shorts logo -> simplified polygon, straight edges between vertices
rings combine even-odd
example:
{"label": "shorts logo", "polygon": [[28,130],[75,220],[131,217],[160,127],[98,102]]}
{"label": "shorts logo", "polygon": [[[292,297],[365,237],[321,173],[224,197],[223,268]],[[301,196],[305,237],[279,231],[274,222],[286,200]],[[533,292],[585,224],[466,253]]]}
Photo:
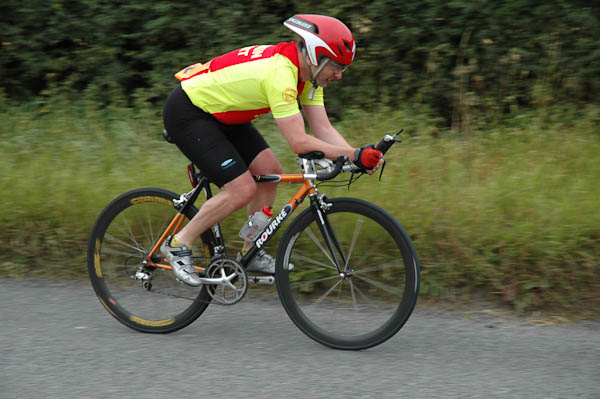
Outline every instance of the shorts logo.
{"label": "shorts logo", "polygon": [[287,88],[283,90],[282,95],[284,102],[289,103],[287,104],[292,104],[296,101],[297,95],[297,90],[296,90],[292,88]]}
{"label": "shorts logo", "polygon": [[235,165],[236,163],[236,161],[230,158],[226,160],[221,163],[221,167],[224,169],[227,169]]}

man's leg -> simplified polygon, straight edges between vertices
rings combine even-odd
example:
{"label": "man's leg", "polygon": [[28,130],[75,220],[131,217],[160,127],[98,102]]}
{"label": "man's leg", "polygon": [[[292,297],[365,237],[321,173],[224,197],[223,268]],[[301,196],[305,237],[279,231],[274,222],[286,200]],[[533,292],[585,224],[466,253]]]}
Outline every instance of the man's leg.
{"label": "man's leg", "polygon": [[199,211],[187,225],[171,239],[164,242],[161,246],[161,251],[167,258],[173,269],[173,273],[176,278],[191,286],[201,286],[202,281],[194,270],[191,250],[192,244],[197,237],[214,224],[220,221],[236,210],[244,206],[251,200],[254,193],[256,184],[248,171],[224,185],[220,192],[203,204]]}
{"label": "man's leg", "polygon": [[[282,174],[282,169],[281,165],[270,148],[267,148],[259,153],[256,157],[250,164],[249,169],[250,173],[254,175],[275,174]],[[248,205],[248,213],[251,214],[261,209],[264,205],[272,206],[276,195],[277,183],[258,183],[256,193],[253,199]],[[275,259],[270,255],[261,249],[256,254],[247,267],[247,271],[271,274],[275,273]],[[253,242],[245,242],[242,251],[238,259],[249,249],[253,246]],[[287,270],[292,270],[294,266],[290,263]]]}
{"label": "man's leg", "polygon": [[[165,105],[163,116],[166,127],[178,148],[214,183],[221,187],[220,192],[212,198],[206,201],[192,220],[179,232],[161,245],[161,251],[168,259],[176,278],[190,285],[197,286],[202,282],[193,267],[191,244],[203,233],[238,209],[250,203],[256,192],[256,185],[247,166],[267,145],[253,126],[227,126],[220,123],[213,117],[193,105],[179,85],[169,96]],[[241,138],[249,142],[237,146],[245,151],[241,154],[231,140]]]}
{"label": "man's leg", "polygon": [[[253,175],[276,174],[283,174],[281,165],[270,148],[267,148],[259,153],[249,166],[249,172]],[[277,183],[258,183],[256,186],[256,192],[252,199],[248,204],[248,215],[251,215],[260,210],[265,206],[272,206],[276,195]],[[253,244],[252,242],[244,242],[243,251],[248,250]]]}
{"label": "man's leg", "polygon": [[235,211],[250,203],[253,199],[257,190],[257,186],[252,177],[251,173],[246,172],[224,185],[219,193],[204,203],[192,220],[180,231],[175,236],[176,240],[189,246],[205,231],[215,224],[221,221],[231,214]]}

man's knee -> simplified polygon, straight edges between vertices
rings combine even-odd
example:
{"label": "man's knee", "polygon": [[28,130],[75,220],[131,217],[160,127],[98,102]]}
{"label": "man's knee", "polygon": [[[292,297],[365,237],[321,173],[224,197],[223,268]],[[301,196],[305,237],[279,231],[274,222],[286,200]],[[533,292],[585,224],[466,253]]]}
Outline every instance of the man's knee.
{"label": "man's knee", "polygon": [[238,209],[248,204],[254,197],[257,190],[257,184],[249,173],[245,173],[232,181],[223,186],[223,190],[227,191],[232,202],[236,209]]}
{"label": "man's knee", "polygon": [[251,163],[249,167],[249,171],[254,175],[275,174],[279,174],[283,173],[283,169],[280,163],[270,148],[268,148],[261,152]]}
{"label": "man's knee", "polygon": [[276,161],[272,166],[272,171],[269,173],[274,174],[281,174],[283,173],[283,169],[281,164],[280,164],[278,160],[276,160]]}

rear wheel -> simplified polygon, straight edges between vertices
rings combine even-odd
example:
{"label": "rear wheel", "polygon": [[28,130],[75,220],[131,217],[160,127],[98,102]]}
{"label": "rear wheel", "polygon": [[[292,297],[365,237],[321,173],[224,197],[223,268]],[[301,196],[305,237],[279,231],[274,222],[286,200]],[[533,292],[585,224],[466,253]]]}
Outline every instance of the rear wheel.
{"label": "rear wheel", "polygon": [[[100,301],[109,313],[122,323],[138,331],[154,333],[168,333],[181,329],[195,320],[204,312],[210,301],[206,286],[193,287],[177,282],[171,270],[143,266],[142,262],[178,211],[174,207],[173,200],[180,196],[170,191],[154,188],[145,188],[128,192],[113,200],[100,214],[93,228],[89,241],[87,259],[90,278],[95,291]],[[214,240],[211,230],[203,234],[198,246],[193,248],[194,264],[201,266],[208,265],[214,246]],[[197,212],[196,208],[191,208],[185,216],[190,220]],[[165,259],[160,259],[162,263],[169,264]],[[162,257],[157,253],[157,260]]]}
{"label": "rear wheel", "polygon": [[[334,348],[355,350],[368,348],[380,344],[394,335],[405,323],[413,311],[418,296],[419,278],[418,258],[408,235],[396,220],[384,210],[371,203],[351,198],[340,198],[327,201],[333,206],[324,216],[325,225],[330,224],[328,234],[338,245],[334,256],[329,249],[319,224],[320,219],[312,207],[300,214],[291,224],[280,241],[277,255],[276,278],[278,291],[283,305],[291,319],[303,332],[316,341]],[[342,274],[335,265],[335,256],[340,260]],[[291,272],[286,266],[289,262],[295,264]]]}

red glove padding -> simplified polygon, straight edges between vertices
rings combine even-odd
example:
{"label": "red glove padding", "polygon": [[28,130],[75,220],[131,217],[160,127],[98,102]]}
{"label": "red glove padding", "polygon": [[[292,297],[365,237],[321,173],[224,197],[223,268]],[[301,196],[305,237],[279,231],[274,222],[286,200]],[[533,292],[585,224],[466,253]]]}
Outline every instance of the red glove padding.
{"label": "red glove padding", "polygon": [[367,170],[374,168],[382,157],[383,156],[382,152],[374,148],[374,145],[367,145],[356,150],[354,158],[354,163],[362,169]]}

